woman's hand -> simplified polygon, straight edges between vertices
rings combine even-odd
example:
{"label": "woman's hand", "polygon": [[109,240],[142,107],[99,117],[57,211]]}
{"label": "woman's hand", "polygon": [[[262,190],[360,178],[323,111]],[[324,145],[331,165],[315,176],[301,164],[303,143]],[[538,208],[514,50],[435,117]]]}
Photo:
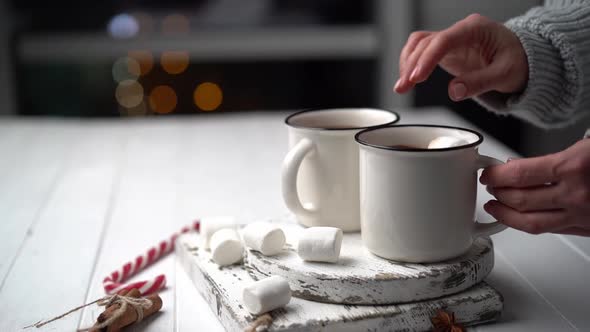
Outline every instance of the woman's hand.
{"label": "woman's hand", "polygon": [[513,160],[503,165],[488,167],[482,174],[480,182],[488,186],[488,191],[497,198],[484,205],[484,209],[499,221],[511,227],[533,234],[549,232],[575,235],[590,236],[590,139],[584,139],[564,151],[540,157]]}
{"label": "woman's hand", "polygon": [[437,64],[455,77],[449,84],[448,91],[450,98],[456,101],[475,96],[493,90],[505,93],[512,93],[522,91],[526,85],[528,78],[528,65],[525,52],[517,36],[503,25],[477,14],[473,14],[444,30],[432,32],[426,31],[419,31],[411,34],[400,55],[399,66],[400,77],[395,85],[394,90],[399,93],[404,93],[410,90],[416,84],[424,81],[431,75]]}

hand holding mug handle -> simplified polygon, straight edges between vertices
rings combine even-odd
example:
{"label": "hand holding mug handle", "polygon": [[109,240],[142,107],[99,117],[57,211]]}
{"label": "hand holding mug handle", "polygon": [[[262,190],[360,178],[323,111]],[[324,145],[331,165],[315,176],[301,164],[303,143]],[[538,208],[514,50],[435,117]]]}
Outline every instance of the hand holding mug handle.
{"label": "hand holding mug handle", "polygon": [[[474,237],[487,236],[495,234],[505,230],[507,226],[497,221],[489,223],[481,223],[476,221],[474,229]],[[483,155],[478,155],[477,166],[477,170],[491,166],[503,164],[503,162],[495,158]]]}
{"label": "hand holding mug handle", "polygon": [[299,197],[297,187],[297,177],[301,164],[305,157],[315,149],[315,144],[310,140],[306,138],[303,138],[290,150],[284,159],[282,169],[282,191],[283,199],[288,209],[296,215],[304,217],[312,217],[318,212],[314,209],[309,209],[304,207]]}

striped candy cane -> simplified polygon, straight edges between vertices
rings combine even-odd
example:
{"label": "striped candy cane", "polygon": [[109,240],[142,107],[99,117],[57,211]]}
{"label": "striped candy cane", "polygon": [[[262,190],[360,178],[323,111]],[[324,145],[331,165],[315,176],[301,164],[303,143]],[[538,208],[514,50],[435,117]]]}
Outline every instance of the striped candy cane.
{"label": "striped candy cane", "polygon": [[122,283],[129,278],[153,263],[173,250],[176,238],[181,234],[186,233],[192,230],[198,232],[200,227],[200,220],[195,220],[192,225],[183,227],[179,232],[173,234],[166,240],[161,241],[158,245],[150,248],[145,254],[137,256],[134,261],[130,261],[126,263],[119,269],[114,271],[108,276],[104,278],[103,283],[104,290],[108,294],[116,293],[122,290],[128,290],[138,288],[142,296],[159,290],[165,287],[166,281],[165,275],[159,275],[151,280],[140,281],[127,284]]}

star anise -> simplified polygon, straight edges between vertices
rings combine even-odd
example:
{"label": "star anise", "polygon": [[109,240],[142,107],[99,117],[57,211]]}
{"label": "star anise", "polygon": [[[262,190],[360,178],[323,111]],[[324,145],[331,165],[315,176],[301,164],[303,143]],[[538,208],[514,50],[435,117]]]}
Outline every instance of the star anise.
{"label": "star anise", "polygon": [[453,312],[449,313],[443,310],[439,310],[435,316],[431,320],[433,327],[433,332],[465,332],[465,329],[459,324],[455,320],[455,316]]}

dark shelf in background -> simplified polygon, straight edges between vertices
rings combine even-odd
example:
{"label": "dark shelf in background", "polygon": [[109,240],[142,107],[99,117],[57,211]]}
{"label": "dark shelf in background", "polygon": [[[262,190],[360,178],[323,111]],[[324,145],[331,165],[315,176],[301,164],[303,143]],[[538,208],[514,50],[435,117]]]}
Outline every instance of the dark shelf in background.
{"label": "dark shelf in background", "polygon": [[[253,63],[205,63],[191,64],[183,74],[171,75],[164,72],[161,67],[156,66],[145,76],[137,81],[143,86],[146,96],[155,87],[163,84],[172,87],[178,98],[178,104],[172,114],[194,114],[203,113],[193,104],[193,92],[197,85],[204,82],[213,82],[221,87],[223,94],[223,102],[216,112],[274,109],[299,109],[311,107],[357,107],[375,106],[375,60],[334,60],[328,61],[269,61]],[[114,94],[116,86],[110,73],[111,61],[103,64],[28,64],[20,69],[19,103],[20,114],[27,115],[89,116],[120,116]]]}

